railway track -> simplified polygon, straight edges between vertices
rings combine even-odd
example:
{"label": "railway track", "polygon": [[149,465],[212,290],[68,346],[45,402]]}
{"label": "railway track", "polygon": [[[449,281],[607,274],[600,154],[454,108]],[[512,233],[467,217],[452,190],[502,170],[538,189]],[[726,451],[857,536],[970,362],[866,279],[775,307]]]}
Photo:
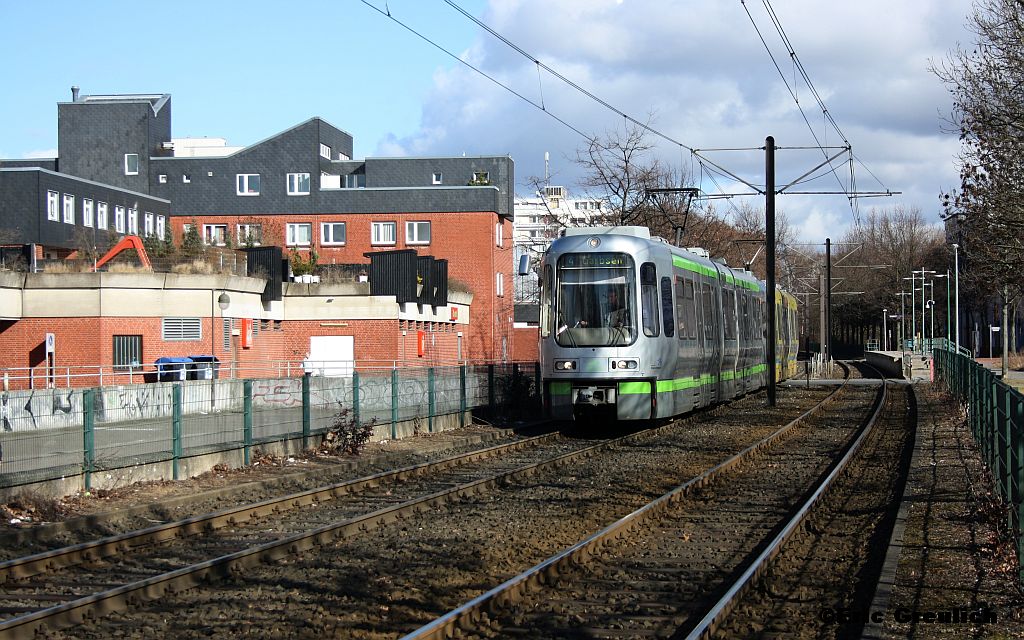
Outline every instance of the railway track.
{"label": "railway track", "polygon": [[0,610],[6,618],[0,624],[0,637],[22,637],[31,632],[71,626],[84,620],[137,606],[142,602],[236,575],[264,562],[275,562],[302,551],[329,545],[333,540],[362,535],[376,527],[477,494],[617,447],[630,446],[672,431],[676,424],[597,443],[545,436],[350,482],[274,499],[20,558],[0,564]]}
{"label": "railway track", "polygon": [[[822,413],[791,428],[788,437],[754,448],[682,485],[617,522],[407,635],[406,639],[450,637],[459,628],[459,637],[601,638],[710,637],[775,558],[871,432],[885,403],[886,387],[882,382],[873,388],[858,384],[847,390],[845,402],[839,400]],[[850,412],[859,410],[860,428],[851,427]],[[741,624],[731,630],[749,634],[753,627]]]}

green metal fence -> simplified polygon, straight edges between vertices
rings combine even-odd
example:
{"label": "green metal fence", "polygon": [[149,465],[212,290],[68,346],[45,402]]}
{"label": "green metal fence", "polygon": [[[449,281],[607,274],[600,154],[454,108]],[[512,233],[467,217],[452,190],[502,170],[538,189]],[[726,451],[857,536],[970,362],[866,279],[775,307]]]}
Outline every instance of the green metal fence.
{"label": "green metal fence", "polygon": [[536,385],[520,381],[539,379],[538,363],[468,365],[425,368],[352,369],[352,376],[312,376],[269,379],[221,379],[127,385],[89,389],[49,389],[3,392],[0,396],[0,488],[83,475],[85,488],[90,489],[95,474],[146,464],[171,461],[174,479],[181,477],[180,461],[192,456],[240,449],[247,465],[254,446],[301,437],[304,449],[339,421],[357,425],[372,424],[397,438],[399,423],[415,421],[414,431],[427,433],[438,430],[438,417],[456,415],[460,426],[466,425],[466,411],[502,411],[514,403],[516,413],[541,406]]}
{"label": "green metal fence", "polygon": [[1008,523],[1016,538],[1018,561],[1018,579],[1024,585],[1024,501],[1021,496],[1024,485],[1024,395],[1004,382],[994,373],[967,356],[949,350],[937,349],[933,352],[936,375],[959,401],[967,406],[969,425],[998,491],[1009,507]]}

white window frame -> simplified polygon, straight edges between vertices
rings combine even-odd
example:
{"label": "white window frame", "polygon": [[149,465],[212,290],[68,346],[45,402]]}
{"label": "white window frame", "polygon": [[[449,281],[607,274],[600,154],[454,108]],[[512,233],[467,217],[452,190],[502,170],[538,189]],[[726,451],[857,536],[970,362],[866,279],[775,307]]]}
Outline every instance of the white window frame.
{"label": "white window frame", "polygon": [[474,171],[473,174],[473,183],[481,183],[483,182],[490,183],[489,172],[485,171]]}
{"label": "white window frame", "polygon": [[496,297],[504,297],[504,274],[499,271],[496,275]]}
{"label": "white window frame", "polygon": [[[254,174],[236,174],[236,195],[243,196],[260,196],[260,174],[256,173]],[[254,181],[255,183],[255,190],[252,189]]]}
{"label": "white window frame", "polygon": [[183,174],[182,177],[182,183],[187,184],[191,183],[191,178],[190,174]]}
{"label": "white window frame", "polygon": [[97,228],[104,230],[108,229],[109,219],[109,208],[108,203],[101,201],[97,203]]}
{"label": "white window frame", "polygon": [[495,228],[496,247],[503,248],[504,232],[503,222],[497,222]]}
{"label": "white window frame", "polygon": [[60,195],[58,191],[47,190],[47,218],[51,221],[60,221]]}
{"label": "white window frame", "polygon": [[[307,223],[286,223],[286,242],[287,246],[310,246],[312,243],[312,223]],[[301,241],[298,237],[298,231],[303,228],[306,228],[306,239]]]}
{"label": "white window frame", "polygon": [[[140,161],[139,154],[127,153],[124,156],[124,169],[125,175],[138,175],[139,173]],[[132,163],[134,163],[134,171],[132,168]]]}
{"label": "white window frame", "polygon": [[250,245],[250,233],[254,228],[259,231],[251,242],[252,246],[261,246],[262,240],[262,224],[256,223],[240,223],[236,225],[236,232],[237,246],[241,247]]}
{"label": "white window frame", "polygon": [[166,240],[166,220],[164,215],[157,214],[156,217],[156,233],[157,237],[161,240]]}
{"label": "white window frame", "polygon": [[158,182],[161,184],[165,184],[168,182],[168,178],[166,174],[159,174],[158,178]]}
{"label": "white window frame", "polygon": [[[344,246],[347,241],[347,226],[345,222],[321,222],[321,245],[326,246]],[[335,237],[335,227],[341,226],[342,235],[342,239],[338,241]]]}
{"label": "white window frame", "polygon": [[[225,246],[228,234],[227,224],[222,224],[215,223],[211,224],[203,224],[202,233],[202,238],[205,245],[212,246]],[[220,240],[217,242],[217,236],[220,236]],[[216,233],[219,229],[220,233]]]}
{"label": "white window frame", "polygon": [[125,233],[125,206],[115,205],[115,231],[122,234]]}
{"label": "white window frame", "polygon": [[371,245],[397,245],[397,223],[393,221],[382,221],[380,222],[372,222],[371,235]]}
{"label": "white window frame", "polygon": [[[431,221],[407,221],[405,227],[406,239],[405,241],[407,245],[429,245],[431,241]],[[421,238],[420,225],[426,225],[426,238]]]}
{"label": "white window frame", "polygon": [[62,208],[63,214],[63,222],[69,224],[75,224],[75,196],[71,194],[63,194],[63,204]]}
{"label": "white window frame", "polygon": [[[289,196],[308,195],[310,194],[311,179],[309,173],[287,173],[287,193]],[[300,184],[303,178],[306,182],[304,191]]]}
{"label": "white window frame", "polygon": [[331,147],[323,143],[320,142],[319,149],[320,156],[326,159],[331,160]]}
{"label": "white window frame", "polygon": [[434,172],[432,175],[432,184],[439,185],[443,183],[443,172]]}
{"label": "white window frame", "polygon": [[134,208],[128,208],[127,227],[127,232],[131,235],[138,235],[139,231],[139,223],[138,210]]}
{"label": "white window frame", "polygon": [[82,224],[86,227],[93,227],[94,223],[94,200],[87,198],[83,198],[82,202],[83,206],[82,210],[83,216]]}
{"label": "white window frame", "polygon": [[154,214],[151,212],[145,212],[144,217],[144,237],[152,237],[155,233],[155,225]]}

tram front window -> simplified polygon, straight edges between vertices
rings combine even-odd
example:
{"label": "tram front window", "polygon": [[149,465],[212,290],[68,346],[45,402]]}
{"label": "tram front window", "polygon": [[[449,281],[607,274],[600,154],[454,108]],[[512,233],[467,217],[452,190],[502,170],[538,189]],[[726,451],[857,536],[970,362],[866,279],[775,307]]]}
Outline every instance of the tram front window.
{"label": "tram front window", "polygon": [[559,260],[557,274],[557,298],[556,341],[559,345],[570,347],[625,346],[633,343],[636,337],[636,312],[633,261],[628,255],[615,253],[591,253],[587,254],[566,254]]}

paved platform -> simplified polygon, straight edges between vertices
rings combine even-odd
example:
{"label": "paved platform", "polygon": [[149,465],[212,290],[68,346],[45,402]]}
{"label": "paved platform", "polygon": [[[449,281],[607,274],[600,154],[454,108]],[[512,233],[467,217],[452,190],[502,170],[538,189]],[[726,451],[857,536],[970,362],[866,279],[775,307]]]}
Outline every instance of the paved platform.
{"label": "paved platform", "polygon": [[991,486],[969,428],[940,385],[920,384],[915,386],[918,408],[917,436],[907,484],[871,613],[880,613],[879,622],[865,626],[863,638],[1019,638],[1024,627],[1024,598],[1017,582],[1016,561],[1012,540],[999,530],[1005,516]]}

